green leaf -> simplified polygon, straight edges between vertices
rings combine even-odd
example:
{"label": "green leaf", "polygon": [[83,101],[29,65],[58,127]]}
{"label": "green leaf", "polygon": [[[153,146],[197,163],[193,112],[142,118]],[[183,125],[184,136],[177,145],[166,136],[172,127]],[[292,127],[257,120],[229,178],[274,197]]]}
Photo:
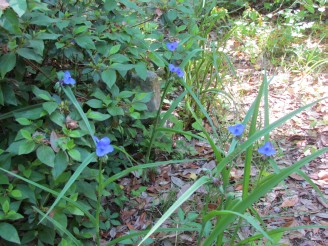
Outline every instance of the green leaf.
{"label": "green leaf", "polygon": [[109,107],[107,110],[110,115],[115,116],[121,115],[122,117],[124,114],[124,110],[120,107],[116,106],[112,106],[113,107]]}
{"label": "green leaf", "polygon": [[165,67],[165,63],[163,58],[155,52],[152,52],[148,54],[148,56],[152,62],[153,62],[159,67]]}
{"label": "green leaf", "polygon": [[37,156],[40,161],[45,164],[51,167],[54,167],[55,154],[52,148],[48,146],[45,145],[41,145],[37,150]]}
{"label": "green leaf", "polygon": [[145,63],[144,62],[140,62],[136,64],[135,69],[137,73],[137,74],[141,79],[146,80],[147,76],[147,67]]}
{"label": "green leaf", "polygon": [[120,49],[121,45],[119,43],[118,45],[114,45],[114,46],[110,48],[109,55],[111,55],[117,53]]}
{"label": "green leaf", "polygon": [[4,55],[0,57],[0,64],[1,64],[0,68],[0,72],[1,78],[4,78],[6,74],[12,70],[15,67],[16,63],[16,56],[12,51],[11,53],[5,54]]}
{"label": "green leaf", "polygon": [[96,49],[95,45],[93,41],[90,36],[80,36],[75,38],[76,43],[81,47],[87,49]]}
{"label": "green leaf", "polygon": [[58,104],[55,102],[46,102],[42,104],[43,107],[48,113],[50,115],[58,108]]}
{"label": "green leaf", "polygon": [[52,174],[55,179],[59,177],[65,170],[67,168],[69,159],[68,158],[67,154],[63,151],[62,150],[57,153],[55,158],[54,167],[52,171]]}
{"label": "green leaf", "polygon": [[52,121],[58,125],[62,127],[64,126],[65,118],[63,114],[58,111],[53,112],[50,116],[51,121]]}
{"label": "green leaf", "polygon": [[17,50],[17,53],[24,58],[28,59],[29,60],[33,60],[39,63],[42,63],[43,58],[40,55],[35,52],[35,50],[27,48],[21,48]]}
{"label": "green leaf", "polygon": [[144,103],[138,102],[136,102],[132,104],[132,107],[136,110],[140,111],[144,111],[148,110],[147,105]]}
{"label": "green leaf", "polygon": [[7,8],[4,13],[0,20],[0,26],[7,30],[9,33],[14,34],[21,34],[21,31],[19,27],[19,20],[17,15],[11,8]]}
{"label": "green leaf", "polygon": [[146,103],[150,101],[152,97],[153,92],[152,94],[152,92],[145,93],[141,92],[143,93],[137,93],[134,98],[133,101],[133,103],[137,102],[141,102]]}
{"label": "green leaf", "polygon": [[42,218],[39,223],[40,223],[48,216],[58,203],[63,197],[67,191],[75,181],[80,175],[82,172],[87,166],[94,158],[95,157],[95,153],[91,153],[93,154],[90,154],[76,170],[65,185],[61,192],[58,195],[58,196],[47,212]]}
{"label": "green leaf", "polygon": [[55,40],[61,36],[62,36],[61,34],[49,33],[43,32],[39,32],[36,36],[37,39],[42,40]]}
{"label": "green leaf", "polygon": [[[68,206],[68,208],[66,209],[72,208],[79,212],[79,214],[75,213],[75,215],[79,215],[83,216],[84,214],[89,218],[92,223],[96,223],[95,218],[89,213],[87,209],[79,203],[74,201],[71,199],[64,196],[62,196],[62,199],[66,201],[72,205],[75,205],[73,206]],[[39,184],[35,182],[25,178],[12,172],[6,170],[0,167],[0,170],[12,176],[24,181],[29,184],[30,184],[58,197],[59,195],[60,194],[53,190]]]}
{"label": "green leaf", "polygon": [[100,100],[96,99],[92,99],[86,102],[86,104],[92,108],[98,108],[96,109],[103,108],[103,102]]}
{"label": "green leaf", "polygon": [[32,91],[36,97],[40,98],[47,101],[51,101],[52,99],[52,98],[49,92],[44,90],[39,89],[37,86],[32,86]]}
{"label": "green leaf", "polygon": [[101,73],[101,77],[104,82],[105,82],[108,88],[108,89],[112,89],[110,88],[115,84],[116,80],[116,71],[112,69],[107,69],[109,70],[106,70]]}
{"label": "green leaf", "polygon": [[0,237],[1,237],[7,241],[9,241],[15,243],[20,244],[20,241],[16,228],[12,225],[8,223],[3,222],[1,223],[0,224]]}
{"label": "green leaf", "polygon": [[72,149],[68,151],[69,156],[73,159],[80,162],[81,160],[81,155],[79,151],[75,149]]}
{"label": "green leaf", "polygon": [[126,64],[118,63],[114,63],[112,64],[111,64],[109,68],[110,68],[121,71],[126,71],[134,68],[136,66],[133,64]]}
{"label": "green leaf", "polygon": [[20,125],[27,126],[32,124],[32,121],[29,120],[25,118],[17,118],[16,120]]}
{"label": "green leaf", "polygon": [[127,98],[131,97],[134,93],[135,92],[129,91],[123,91],[119,93],[118,97],[121,98]]}
{"label": "green leaf", "polygon": [[11,196],[13,196],[15,198],[21,198],[22,196],[22,192],[19,190],[13,190],[10,192]]}
{"label": "green leaf", "polygon": [[28,140],[33,140],[33,139],[30,132],[24,129],[21,129],[20,132],[23,137]]}
{"label": "green leaf", "polygon": [[28,140],[25,140],[21,141],[21,142],[19,146],[18,152],[18,156],[19,155],[31,153],[34,149],[35,148],[35,144],[34,141]]}
{"label": "green leaf", "polygon": [[10,208],[10,205],[8,200],[6,200],[2,205],[2,209],[5,214],[7,214]]}
{"label": "green leaf", "polygon": [[94,111],[88,110],[87,114],[85,115],[90,119],[92,119],[98,121],[102,121],[106,120],[110,118],[110,115],[106,114],[104,114]]}

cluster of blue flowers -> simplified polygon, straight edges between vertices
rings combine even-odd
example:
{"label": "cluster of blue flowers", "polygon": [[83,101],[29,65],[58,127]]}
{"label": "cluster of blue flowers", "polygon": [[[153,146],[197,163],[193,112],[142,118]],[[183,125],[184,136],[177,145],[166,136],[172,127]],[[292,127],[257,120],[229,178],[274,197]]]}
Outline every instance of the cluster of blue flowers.
{"label": "cluster of blue flowers", "polygon": [[[275,154],[276,152],[276,151],[272,143],[270,142],[266,142],[265,144],[258,149],[258,152],[263,155],[267,156],[271,156]],[[235,136],[238,137],[242,135],[245,129],[245,125],[241,124],[236,124],[236,125],[228,127],[228,131]]]}
{"label": "cluster of blue flowers", "polygon": [[[184,75],[184,71],[179,67],[172,64],[168,64],[170,65],[168,67],[170,72],[175,73],[176,73],[178,77],[182,78]],[[170,42],[172,43],[167,43],[166,46],[168,49],[169,50],[173,52],[174,51],[175,51],[178,46],[178,42]]]}

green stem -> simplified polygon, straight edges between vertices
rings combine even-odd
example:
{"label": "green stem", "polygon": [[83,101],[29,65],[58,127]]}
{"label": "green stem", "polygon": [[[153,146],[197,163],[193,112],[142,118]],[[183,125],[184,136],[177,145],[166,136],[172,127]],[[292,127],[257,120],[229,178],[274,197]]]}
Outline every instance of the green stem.
{"label": "green stem", "polygon": [[96,216],[96,241],[98,246],[100,246],[100,214],[101,204],[103,185],[102,168],[103,159],[99,161],[98,179],[98,183],[97,198]]}
{"label": "green stem", "polygon": [[171,84],[171,82],[169,79],[168,82],[167,82],[162,95],[158,111],[157,112],[156,118],[154,123],[153,125],[153,129],[152,129],[150,141],[147,152],[145,159],[145,163],[148,163],[150,158],[151,151],[153,143],[154,142],[157,131],[158,123],[159,123],[159,119],[161,111],[161,110],[163,103],[165,97]]}

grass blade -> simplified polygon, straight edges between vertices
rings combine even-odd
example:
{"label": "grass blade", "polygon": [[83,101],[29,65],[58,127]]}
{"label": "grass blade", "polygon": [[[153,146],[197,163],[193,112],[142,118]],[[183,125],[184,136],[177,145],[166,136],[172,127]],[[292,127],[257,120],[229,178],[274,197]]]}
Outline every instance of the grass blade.
{"label": "grass blade", "polygon": [[194,183],[178,200],[167,210],[153,227],[142,240],[138,245],[139,246],[147,239],[148,239],[150,235],[154,233],[167,219],[173,214],[175,210],[181,206],[194,192],[203,185],[207,183],[212,181],[212,179],[208,177],[204,176],[203,176]]}
{"label": "grass blade", "polygon": [[207,221],[219,215],[235,215],[240,217],[247,221],[250,224],[264,236],[271,241],[273,241],[273,239],[264,231],[260,225],[255,219],[254,217],[253,217],[249,214],[243,214],[236,212],[228,210],[223,210],[217,211],[215,210],[210,212],[205,216],[204,217],[204,221]]}
{"label": "grass blade", "polygon": [[[259,185],[243,200],[237,203],[232,209],[234,212],[242,213],[249,207],[268,192],[291,174],[309,162],[313,160],[322,154],[328,151],[328,147],[317,151],[311,155],[305,157],[291,166],[283,169],[277,174],[272,174],[263,179]],[[227,225],[231,223],[235,220],[236,215],[226,216],[222,217],[207,239],[205,240],[204,245],[212,245],[212,244],[220,233],[223,233]]]}
{"label": "grass blade", "polygon": [[88,119],[87,118],[83,110],[78,102],[75,97],[75,96],[72,91],[70,87],[66,87],[62,86],[62,88],[65,93],[70,100],[78,111],[86,126],[93,141],[96,146],[95,140],[93,139],[94,133],[94,131],[92,129]]}
{"label": "grass blade", "polygon": [[[24,181],[47,192],[48,192],[58,197],[59,193],[46,187],[35,182],[27,179],[19,175],[12,172],[6,170],[0,167],[0,170],[8,174]],[[69,198],[63,196],[62,199],[65,200],[75,206],[79,209],[94,223],[95,221],[95,217],[92,216],[83,206]]]}
{"label": "grass blade", "polygon": [[65,185],[63,189],[59,194],[56,199],[47,212],[42,218],[39,223],[43,221],[50,213],[62,198],[67,191],[75,181],[88,164],[95,158],[95,153],[90,153],[83,162],[76,170]]}
{"label": "grass blade", "polygon": [[58,222],[51,217],[50,216],[46,216],[42,211],[37,208],[38,207],[33,206],[33,209],[37,212],[42,216],[45,216],[57,229],[61,231],[68,236],[71,240],[71,241],[75,243],[75,245],[82,245],[82,243],[75,238],[71,233]]}
{"label": "grass blade", "polygon": [[105,187],[116,180],[125,176],[134,171],[135,171],[148,168],[156,167],[162,165],[174,164],[188,162],[203,160],[205,159],[184,159],[182,160],[178,160],[166,161],[151,163],[139,165],[132,167],[126,169],[114,175],[109,178],[103,183],[103,187]]}

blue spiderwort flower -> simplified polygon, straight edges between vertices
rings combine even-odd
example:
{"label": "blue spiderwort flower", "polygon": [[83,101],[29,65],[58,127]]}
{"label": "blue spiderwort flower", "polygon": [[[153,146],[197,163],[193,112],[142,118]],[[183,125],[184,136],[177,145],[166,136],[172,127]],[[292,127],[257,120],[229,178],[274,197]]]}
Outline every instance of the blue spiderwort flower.
{"label": "blue spiderwort flower", "polygon": [[172,72],[176,72],[177,66],[176,68],[173,64],[169,64],[168,68],[169,66],[169,71]]}
{"label": "blue spiderwort flower", "polygon": [[179,76],[178,77],[182,78],[184,76],[184,72],[178,67],[177,67],[175,72],[177,72],[175,73]]}
{"label": "blue spiderwort flower", "polygon": [[177,49],[178,43],[179,42],[170,42],[172,43],[167,43],[166,45],[169,50],[171,51],[175,51],[176,47]]}
{"label": "blue spiderwort flower", "polygon": [[268,156],[274,155],[276,153],[276,149],[275,151],[273,144],[270,142],[266,142],[263,146],[258,149],[258,152],[261,154]]}
{"label": "blue spiderwort flower", "polygon": [[63,83],[69,85],[69,84],[73,85],[77,82],[71,77],[71,75],[69,71],[65,71],[63,81]]}
{"label": "blue spiderwort flower", "polygon": [[96,142],[96,153],[98,157],[101,157],[106,155],[114,151],[114,149],[112,145],[110,145],[110,139],[107,137],[105,137],[99,140],[97,137],[93,137]]}
{"label": "blue spiderwort flower", "polygon": [[238,136],[242,135],[245,129],[245,125],[241,124],[237,124],[233,126],[229,126],[228,129],[228,131],[235,136]]}

